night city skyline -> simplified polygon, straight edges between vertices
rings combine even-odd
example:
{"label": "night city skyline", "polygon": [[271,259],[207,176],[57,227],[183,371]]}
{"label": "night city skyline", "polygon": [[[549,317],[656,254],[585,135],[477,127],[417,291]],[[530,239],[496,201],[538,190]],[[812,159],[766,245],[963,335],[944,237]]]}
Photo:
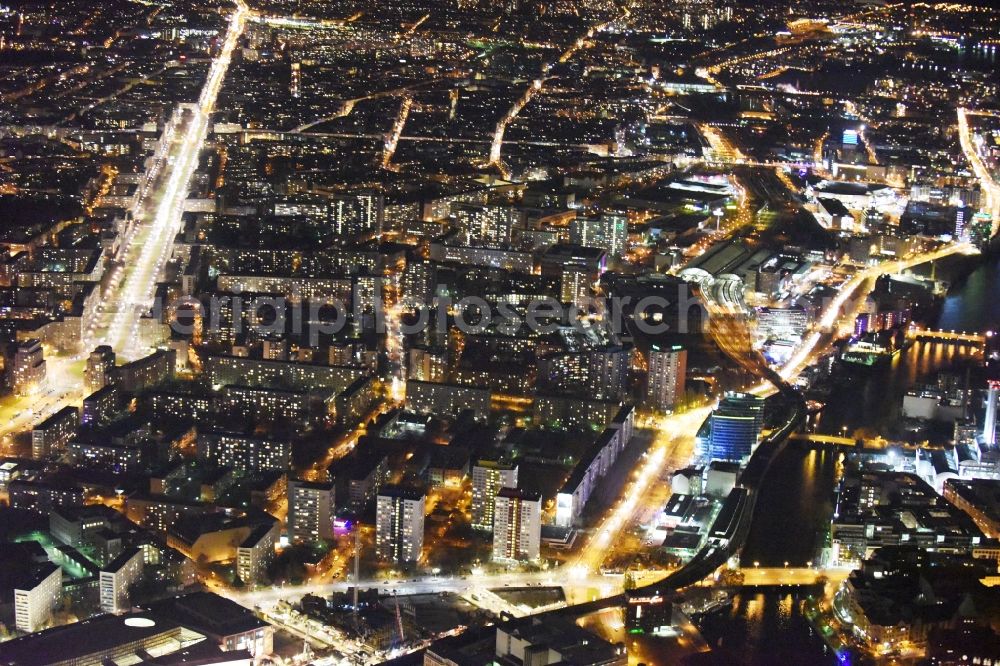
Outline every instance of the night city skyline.
{"label": "night city skyline", "polygon": [[986,4],[696,0],[0,0],[0,666],[545,666],[1000,665],[1000,75],[1000,11]]}

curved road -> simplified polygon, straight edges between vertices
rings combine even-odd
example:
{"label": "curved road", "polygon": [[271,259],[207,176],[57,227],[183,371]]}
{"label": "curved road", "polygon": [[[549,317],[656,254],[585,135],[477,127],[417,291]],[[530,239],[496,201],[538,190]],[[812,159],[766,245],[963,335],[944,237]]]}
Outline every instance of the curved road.
{"label": "curved road", "polygon": [[789,413],[784,423],[765,438],[753,453],[742,475],[738,486],[747,490],[747,499],[739,516],[736,529],[726,545],[722,546],[708,544],[684,565],[661,580],[651,584],[640,586],[629,592],[582,604],[570,606],[539,614],[585,614],[606,608],[625,604],[629,596],[665,596],[705,579],[741,550],[748,536],[753,516],[756,498],[767,472],[776,456],[784,449],[789,437],[805,420],[807,412],[805,402],[801,395],[782,380],[773,370],[769,370],[771,375],[766,378],[773,382],[782,396],[790,402]]}

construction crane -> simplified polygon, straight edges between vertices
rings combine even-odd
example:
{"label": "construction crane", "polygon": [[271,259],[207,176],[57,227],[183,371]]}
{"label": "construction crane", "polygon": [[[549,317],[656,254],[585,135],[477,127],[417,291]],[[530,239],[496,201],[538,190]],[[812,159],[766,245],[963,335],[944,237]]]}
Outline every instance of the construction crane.
{"label": "construction crane", "polygon": [[359,604],[359,592],[360,578],[359,569],[360,547],[360,525],[355,525],[354,555],[353,588],[352,608],[354,627],[357,632],[359,625],[358,616]]}
{"label": "construction crane", "polygon": [[402,645],[405,643],[405,635],[400,608],[398,602],[398,597],[395,593],[393,597],[395,608],[395,615],[399,640],[399,644]]}

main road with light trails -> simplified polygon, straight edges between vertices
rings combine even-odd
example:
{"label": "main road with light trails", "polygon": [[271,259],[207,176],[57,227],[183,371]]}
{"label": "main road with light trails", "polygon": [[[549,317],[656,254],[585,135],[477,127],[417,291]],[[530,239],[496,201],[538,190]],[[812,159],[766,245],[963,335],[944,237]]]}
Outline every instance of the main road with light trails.
{"label": "main road with light trails", "polygon": [[909,268],[957,254],[978,254],[978,249],[967,243],[952,243],[939,248],[870,267],[858,273],[839,288],[836,296],[827,303],[817,324],[792,356],[778,371],[783,379],[788,380],[800,373],[807,366],[816,361],[817,357],[840,332],[841,324],[845,322],[853,324],[854,316],[865,300],[857,297],[857,292],[867,282],[887,273],[900,273]]}
{"label": "main road with light trails", "polygon": [[973,141],[968,119],[969,115],[976,115],[996,117],[996,114],[985,112],[971,111],[960,107],[957,111],[960,144],[964,153],[987,196],[987,203],[992,219],[994,234],[1000,224],[1000,186],[980,156],[976,146]]}
{"label": "main road with light trails", "polygon": [[570,579],[575,582],[584,579],[598,570],[617,542],[623,530],[631,525],[635,516],[643,509],[650,509],[647,505],[653,495],[649,492],[655,482],[665,483],[664,475],[689,463],[694,451],[694,436],[701,424],[710,412],[710,408],[704,407],[681,413],[660,418],[655,421],[655,437],[651,446],[639,460],[638,466],[623,490],[619,500],[608,509],[586,539],[577,557],[572,560],[569,569]]}
{"label": "main road with light trails", "polygon": [[207,137],[210,118],[249,11],[243,0],[238,0],[219,55],[213,60],[199,99],[196,104],[186,104],[175,110],[166,157],[167,163],[137,212],[138,225],[127,241],[121,257],[122,275],[113,277],[107,312],[112,316],[105,330],[97,334],[120,355],[128,360],[141,355],[138,331],[140,319],[152,306],[156,283],[170,257],[175,237],[180,229],[182,216],[192,177],[198,165],[200,153]]}
{"label": "main road with light trails", "polygon": [[12,396],[0,401],[0,435],[3,455],[13,453],[10,436],[26,430],[67,405],[79,405],[85,394],[83,378],[83,359],[93,346],[102,342],[110,345],[126,360],[142,354],[137,342],[140,317],[152,307],[155,284],[169,258],[180,223],[191,180],[207,135],[210,117],[249,12],[244,0],[237,0],[220,53],[212,62],[198,102],[181,106],[163,133],[163,149],[156,154],[143,190],[142,202],[136,212],[137,224],[124,240],[120,264],[112,275],[99,318],[82,336],[81,353],[74,356],[57,356],[46,350],[48,386],[29,396]]}
{"label": "main road with light trails", "polygon": [[[466,594],[489,589],[501,592],[506,588],[539,587],[567,587],[570,597],[600,593],[607,595],[622,591],[623,579],[622,575],[602,575],[591,572],[568,581],[561,570],[537,572],[478,573],[470,576],[436,576],[402,580],[381,578],[360,580],[360,588],[377,590],[381,594],[413,595],[446,592]],[[296,586],[274,586],[251,590],[218,589],[219,593],[248,607],[256,606],[266,610],[272,608],[280,601],[307,595],[328,596],[335,593],[347,593],[356,583],[352,581],[344,580],[325,583]],[[739,570],[744,576],[743,585],[778,586],[785,584],[805,585],[817,583],[822,577],[838,580],[846,576],[850,569],[840,568],[799,567],[789,568],[757,568],[745,567]],[[639,572],[638,578],[662,578],[667,572],[660,571]]]}
{"label": "main road with light trails", "polygon": [[[540,586],[555,586],[576,588],[579,594],[584,590],[597,590],[606,596],[621,590],[623,577],[589,574],[569,582],[561,569],[538,572],[486,573],[477,571],[473,576],[425,576],[403,580],[387,578],[361,580],[358,585],[364,589],[377,589],[380,593],[405,595],[450,592],[461,594],[480,590]],[[230,598],[247,607],[271,608],[280,601],[300,597],[307,594],[325,596],[339,592],[346,592],[356,585],[353,580],[341,580],[326,583],[268,587],[247,591],[220,589],[219,593]]]}

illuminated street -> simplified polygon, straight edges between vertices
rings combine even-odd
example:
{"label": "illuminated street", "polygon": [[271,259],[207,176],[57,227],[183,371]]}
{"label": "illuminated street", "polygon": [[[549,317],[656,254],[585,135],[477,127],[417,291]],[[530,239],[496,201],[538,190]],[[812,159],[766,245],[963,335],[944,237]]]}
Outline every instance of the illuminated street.
{"label": "illuminated street", "polygon": [[243,31],[249,7],[240,0],[233,14],[219,54],[213,61],[197,104],[178,109],[174,119],[176,126],[168,133],[172,138],[165,154],[158,158],[166,160],[166,167],[153,167],[162,174],[149,190],[148,202],[142,202],[135,216],[138,221],[137,229],[128,240],[121,257],[122,275],[114,277],[114,290],[104,307],[111,317],[106,333],[98,332],[97,336],[126,358],[141,356],[139,329],[139,319],[151,308],[155,283],[171,253],[191,181],[208,131],[208,123],[238,40]]}
{"label": "illuminated street", "polygon": [[963,152],[986,195],[986,209],[992,217],[994,229],[1000,224],[1000,189],[995,176],[985,165],[979,153],[980,146],[974,143],[973,132],[969,124],[969,117],[983,116],[997,118],[991,113],[974,112],[960,107],[957,111],[958,123],[958,134]]}

